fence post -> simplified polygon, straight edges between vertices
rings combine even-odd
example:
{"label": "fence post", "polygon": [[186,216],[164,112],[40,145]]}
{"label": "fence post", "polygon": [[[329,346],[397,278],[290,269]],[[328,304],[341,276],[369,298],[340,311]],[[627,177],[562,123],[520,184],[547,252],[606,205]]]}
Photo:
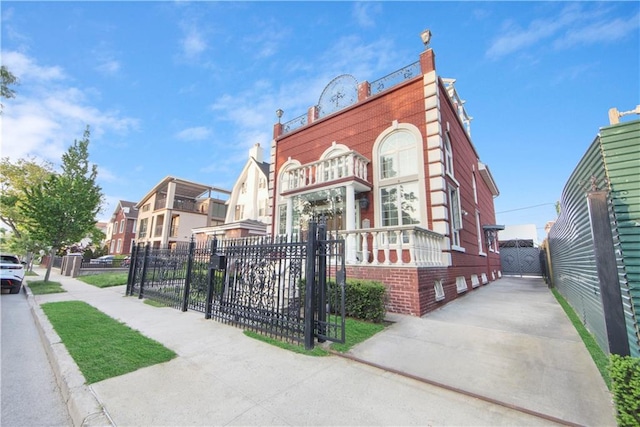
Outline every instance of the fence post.
{"label": "fence post", "polygon": [[596,264],[602,301],[610,353],[628,357],[630,351],[618,273],[617,263],[614,246],[606,191],[590,191],[588,195],[588,205],[596,259]]}
{"label": "fence post", "polygon": [[185,282],[183,299],[182,306],[182,311],[184,312],[188,311],[190,288],[191,276],[192,270],[193,258],[195,246],[195,241],[192,235],[189,245],[189,249],[187,267]]}
{"label": "fence post", "polygon": [[142,272],[142,276],[140,281],[139,298],[140,299],[144,298],[143,297],[144,284],[146,276],[147,267],[147,263],[149,256],[151,246],[148,242],[145,247],[143,262]]}
{"label": "fence post", "polygon": [[131,296],[133,293],[133,288],[135,281],[135,273],[136,269],[134,268],[137,254],[137,246],[134,241],[131,244],[131,253],[129,261],[129,270],[128,275],[127,286],[125,294],[127,296]]}
{"label": "fence post", "polygon": [[[211,319],[212,315],[212,309],[213,295],[215,282],[215,273],[213,268],[208,268],[208,283],[206,304],[205,311],[205,319]],[[214,237],[211,244],[210,257],[210,263],[212,262],[213,258],[216,254],[217,250],[217,238]]]}
{"label": "fence post", "polygon": [[315,299],[315,281],[316,271],[315,271],[317,238],[316,234],[317,230],[317,225],[315,221],[309,221],[308,237],[306,249],[305,296],[305,307],[304,314],[305,318],[304,337],[305,349],[310,350],[314,348],[314,331],[315,309],[314,305]]}
{"label": "fence post", "polygon": [[[327,308],[327,292],[326,251],[327,247],[326,226],[326,222],[321,222],[318,226],[318,239],[314,256],[317,256],[318,261],[317,268],[318,281],[317,284],[319,297],[317,310],[318,316],[318,335],[324,336],[326,332]],[[323,342],[326,340],[319,337],[318,342]]]}

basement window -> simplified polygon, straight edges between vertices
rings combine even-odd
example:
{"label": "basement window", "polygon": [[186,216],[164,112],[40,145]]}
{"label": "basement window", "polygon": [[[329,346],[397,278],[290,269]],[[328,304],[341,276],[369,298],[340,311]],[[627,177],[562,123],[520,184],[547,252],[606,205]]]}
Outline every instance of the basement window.
{"label": "basement window", "polygon": [[475,288],[479,287],[480,285],[479,279],[477,274],[473,274],[471,277],[472,287]]}
{"label": "basement window", "polygon": [[463,276],[458,276],[460,277],[456,277],[456,288],[458,293],[462,293],[467,291],[468,289],[465,277]]}
{"label": "basement window", "polygon": [[434,285],[435,295],[435,300],[437,301],[441,301],[445,299],[445,295],[443,287],[442,280],[436,280]]}
{"label": "basement window", "polygon": [[481,275],[482,283],[483,285],[488,283],[488,279],[486,273],[482,273]]}

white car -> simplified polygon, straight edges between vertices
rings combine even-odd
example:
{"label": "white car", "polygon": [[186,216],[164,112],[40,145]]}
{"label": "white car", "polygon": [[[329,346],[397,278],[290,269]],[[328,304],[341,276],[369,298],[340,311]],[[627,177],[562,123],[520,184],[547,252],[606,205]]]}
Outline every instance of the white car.
{"label": "white car", "polygon": [[20,292],[25,273],[24,265],[19,258],[13,255],[0,254],[0,273],[1,289],[10,289],[10,294],[16,294]]}

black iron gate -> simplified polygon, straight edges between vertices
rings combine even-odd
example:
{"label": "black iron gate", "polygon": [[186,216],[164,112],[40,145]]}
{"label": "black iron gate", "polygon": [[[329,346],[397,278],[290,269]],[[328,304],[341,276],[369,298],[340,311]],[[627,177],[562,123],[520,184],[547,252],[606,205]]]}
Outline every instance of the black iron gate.
{"label": "black iron gate", "polygon": [[327,238],[325,227],[311,222],[306,241],[291,242],[285,238],[217,239],[198,245],[193,242],[176,245],[169,250],[137,245],[133,251],[126,295],[139,295],[185,311],[189,309],[204,312],[206,317],[293,342],[304,343],[306,348],[313,348],[315,339],[345,342],[345,285],[344,240]]}
{"label": "black iron gate", "polygon": [[516,240],[511,240],[500,245],[500,256],[502,267],[502,274],[507,275],[532,276],[543,276],[544,254],[541,250],[528,241]]}

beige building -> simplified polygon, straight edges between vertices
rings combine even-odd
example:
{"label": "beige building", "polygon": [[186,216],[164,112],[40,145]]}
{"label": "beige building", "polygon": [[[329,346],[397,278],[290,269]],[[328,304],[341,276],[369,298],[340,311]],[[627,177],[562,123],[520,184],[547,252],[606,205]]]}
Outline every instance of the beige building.
{"label": "beige building", "polygon": [[223,224],[226,216],[226,202],[231,192],[227,190],[177,178],[168,175],[150,191],[145,196],[136,206],[138,210],[138,226],[135,240],[139,243],[149,243],[156,247],[171,247],[180,242],[188,242],[191,238],[193,228],[208,227]]}

